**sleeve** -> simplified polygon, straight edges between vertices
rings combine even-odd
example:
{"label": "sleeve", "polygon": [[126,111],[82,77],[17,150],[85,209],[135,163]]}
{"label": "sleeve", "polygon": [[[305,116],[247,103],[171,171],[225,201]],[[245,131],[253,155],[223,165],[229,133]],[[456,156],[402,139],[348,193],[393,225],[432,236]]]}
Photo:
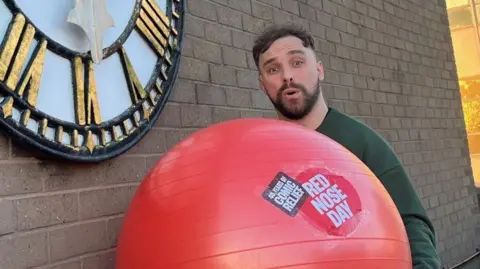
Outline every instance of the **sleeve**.
{"label": "sleeve", "polygon": [[413,269],[442,269],[441,261],[436,248],[436,236],[434,227],[426,212],[414,187],[400,160],[393,149],[383,137],[372,133],[367,137],[362,158],[367,165],[377,177],[390,195],[400,214],[406,230],[410,245]]}
{"label": "sleeve", "polygon": [[411,182],[403,167],[399,164],[379,175],[379,179],[384,185],[397,207],[404,223],[410,244],[413,264],[413,269],[441,269],[441,262],[436,250],[436,241],[434,228]]}

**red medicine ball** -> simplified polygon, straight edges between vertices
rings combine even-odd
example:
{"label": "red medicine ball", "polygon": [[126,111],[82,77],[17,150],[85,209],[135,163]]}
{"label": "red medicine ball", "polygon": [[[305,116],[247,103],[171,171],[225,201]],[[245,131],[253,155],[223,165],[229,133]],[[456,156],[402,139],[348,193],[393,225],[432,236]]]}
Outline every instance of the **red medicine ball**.
{"label": "red medicine ball", "polygon": [[294,124],[272,119],[239,119],[216,124],[195,133],[179,143],[163,156],[140,185],[125,216],[118,244],[116,269],[265,269],[270,268],[309,269],[386,269],[412,269],[411,255],[407,235],[398,211],[387,192],[371,171],[354,155],[328,137]]}

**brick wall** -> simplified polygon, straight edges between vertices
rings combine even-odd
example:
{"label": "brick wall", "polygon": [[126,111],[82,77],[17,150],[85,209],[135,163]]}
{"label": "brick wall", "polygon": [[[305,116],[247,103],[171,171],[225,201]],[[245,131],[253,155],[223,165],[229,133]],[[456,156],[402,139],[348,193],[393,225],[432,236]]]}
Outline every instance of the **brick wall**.
{"label": "brick wall", "polygon": [[0,137],[0,268],[10,269],[37,268],[75,269],[114,268],[115,245],[123,214],[141,179],[166,150],[193,131],[220,121],[241,117],[276,117],[268,100],[258,89],[257,72],[250,52],[253,36],[270,23],[299,23],[315,34],[318,55],[326,67],[326,82],[322,86],[331,106],[358,117],[377,130],[391,142],[405,165],[437,230],[439,251],[446,267],[458,262],[474,252],[477,203],[471,173],[446,12],[444,0],[357,0],[185,0],[188,5],[185,39],[180,77],[168,104],[154,129],[134,148],[125,155],[99,165],[76,165],[39,160],[4,137]]}

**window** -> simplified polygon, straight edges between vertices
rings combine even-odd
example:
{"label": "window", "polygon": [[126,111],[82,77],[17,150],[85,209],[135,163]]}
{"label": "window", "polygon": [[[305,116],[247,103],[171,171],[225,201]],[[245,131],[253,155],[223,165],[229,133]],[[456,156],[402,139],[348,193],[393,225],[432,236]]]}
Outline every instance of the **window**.
{"label": "window", "polygon": [[474,180],[477,187],[480,187],[480,39],[478,29],[480,29],[480,0],[446,0],[452,40],[456,63],[462,101],[462,105],[467,134]]}
{"label": "window", "polygon": [[456,8],[454,7],[463,6],[469,5],[469,0],[447,0],[446,3],[447,9]]}
{"label": "window", "polygon": [[448,16],[450,24],[450,27],[453,31],[453,29],[466,27],[471,26],[473,26],[473,21],[471,9],[469,5],[465,5],[467,6],[462,6],[453,8],[448,10]]}

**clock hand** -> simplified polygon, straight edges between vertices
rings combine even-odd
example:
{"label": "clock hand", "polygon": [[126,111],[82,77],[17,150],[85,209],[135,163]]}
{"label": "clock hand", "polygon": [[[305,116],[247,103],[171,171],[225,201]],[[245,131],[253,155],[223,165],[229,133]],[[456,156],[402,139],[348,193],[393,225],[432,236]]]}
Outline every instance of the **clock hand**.
{"label": "clock hand", "polygon": [[104,35],[108,28],[115,26],[113,19],[108,12],[106,7],[105,0],[76,0],[75,8],[69,12],[67,21],[82,27],[90,42],[92,60],[96,63],[100,63],[103,57],[103,41]]}

